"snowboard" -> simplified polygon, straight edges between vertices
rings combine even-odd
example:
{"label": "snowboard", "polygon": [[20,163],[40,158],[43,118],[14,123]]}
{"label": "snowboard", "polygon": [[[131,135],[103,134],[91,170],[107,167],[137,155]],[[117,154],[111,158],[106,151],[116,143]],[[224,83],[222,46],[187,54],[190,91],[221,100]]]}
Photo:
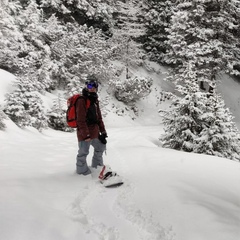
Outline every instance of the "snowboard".
{"label": "snowboard", "polygon": [[109,178],[104,180],[100,180],[100,181],[103,185],[104,187],[109,188],[119,187],[120,186],[124,183],[122,177],[121,177],[118,175],[113,175],[115,176],[110,176]]}
{"label": "snowboard", "polygon": [[123,178],[120,176],[115,172],[111,171],[111,170],[109,167],[108,169],[104,166],[99,176],[99,179],[101,183],[102,183],[104,187],[110,188],[117,187],[121,186],[124,182],[123,183]]}

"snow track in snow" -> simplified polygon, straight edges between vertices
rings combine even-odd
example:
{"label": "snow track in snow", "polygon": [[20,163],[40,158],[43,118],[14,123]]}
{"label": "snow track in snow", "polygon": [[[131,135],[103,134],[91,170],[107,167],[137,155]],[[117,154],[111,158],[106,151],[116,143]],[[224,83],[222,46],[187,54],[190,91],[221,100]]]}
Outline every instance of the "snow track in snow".
{"label": "snow track in snow", "polygon": [[131,194],[128,194],[134,191],[132,186],[130,184],[127,188],[126,186],[125,192],[122,192],[121,194],[118,198],[116,203],[114,207],[115,211],[118,212],[119,216],[124,219],[128,221],[137,231],[139,236],[133,239],[154,240],[170,240],[174,239],[173,237],[172,230],[171,228],[165,229],[167,228],[162,227],[160,223],[153,219],[153,215],[151,212],[147,212],[138,208],[135,203],[131,199]]}
{"label": "snow track in snow", "polygon": [[[133,194],[135,190],[136,186],[131,182],[126,179],[124,184],[119,192],[118,196],[113,204],[113,212],[117,214],[119,218],[123,220],[128,223],[130,229],[134,229],[134,236],[129,235],[130,231],[128,232],[127,239],[157,240],[161,239],[162,240],[174,240],[171,227],[167,228],[162,227],[160,223],[153,219],[152,213],[144,211],[136,206],[136,204],[133,199]],[[131,175],[131,172],[129,168],[127,163],[129,159],[125,159],[123,154],[121,154],[116,145],[114,148],[114,157],[117,162],[121,164],[120,169],[122,169],[126,175]],[[132,135],[133,139],[137,136],[133,136]]]}
{"label": "snow track in snow", "polygon": [[151,213],[147,213],[136,207],[133,201],[131,201],[131,194],[134,190],[133,186],[126,184],[118,188],[112,189],[107,189],[96,182],[92,181],[82,190],[70,205],[69,210],[70,218],[74,221],[78,222],[80,227],[84,229],[86,233],[93,234],[100,240],[115,240],[134,239],[153,240],[157,239],[166,240],[172,240],[171,229],[165,229],[157,222],[153,220]]}

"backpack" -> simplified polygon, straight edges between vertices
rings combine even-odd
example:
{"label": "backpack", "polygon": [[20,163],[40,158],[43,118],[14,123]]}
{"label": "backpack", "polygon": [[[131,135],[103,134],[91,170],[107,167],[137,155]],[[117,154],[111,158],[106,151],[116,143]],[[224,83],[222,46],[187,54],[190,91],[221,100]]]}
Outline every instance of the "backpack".
{"label": "backpack", "polygon": [[[74,95],[67,100],[67,108],[68,106],[66,113],[66,121],[68,126],[72,128],[76,128],[77,127],[76,110],[76,103],[78,99],[83,98],[84,98],[81,94],[77,94],[75,95]],[[86,108],[88,109],[90,105],[90,102],[87,98],[86,103]]]}

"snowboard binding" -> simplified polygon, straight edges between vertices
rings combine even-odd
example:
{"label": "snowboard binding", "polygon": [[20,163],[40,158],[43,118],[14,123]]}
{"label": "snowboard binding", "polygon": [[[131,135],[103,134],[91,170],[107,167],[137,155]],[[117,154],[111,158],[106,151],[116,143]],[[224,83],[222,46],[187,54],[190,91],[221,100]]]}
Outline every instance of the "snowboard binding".
{"label": "snowboard binding", "polygon": [[106,187],[112,187],[119,186],[123,184],[123,179],[115,172],[113,172],[111,168],[107,165],[104,165],[99,175],[100,182]]}

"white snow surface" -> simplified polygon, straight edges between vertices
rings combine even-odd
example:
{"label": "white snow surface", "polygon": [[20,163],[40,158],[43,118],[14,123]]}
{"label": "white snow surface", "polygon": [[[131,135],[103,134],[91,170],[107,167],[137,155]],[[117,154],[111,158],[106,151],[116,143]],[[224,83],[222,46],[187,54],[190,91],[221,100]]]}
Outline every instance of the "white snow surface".
{"label": "white snow surface", "polygon": [[[11,120],[6,120],[7,129],[0,132],[0,239],[5,240],[134,240],[236,240],[240,239],[240,163],[226,159],[204,155],[183,152],[161,148],[158,138],[163,131],[160,117],[152,110],[153,96],[149,96],[139,103],[140,114],[134,122],[129,116],[118,116],[110,111],[104,120],[108,133],[107,155],[104,155],[104,161],[124,179],[124,184],[117,188],[106,189],[98,180],[94,173],[90,176],[80,176],[75,173],[75,161],[77,150],[77,141],[75,133],[66,133],[48,129],[40,133],[33,128],[19,129]],[[4,93],[2,75],[0,75],[0,94]],[[87,163],[91,163],[90,155]]]}
{"label": "white snow surface", "polygon": [[15,76],[4,70],[0,69],[0,104],[4,104],[4,102],[6,94],[12,91],[13,91],[14,87],[13,88],[13,83],[16,81]]}

